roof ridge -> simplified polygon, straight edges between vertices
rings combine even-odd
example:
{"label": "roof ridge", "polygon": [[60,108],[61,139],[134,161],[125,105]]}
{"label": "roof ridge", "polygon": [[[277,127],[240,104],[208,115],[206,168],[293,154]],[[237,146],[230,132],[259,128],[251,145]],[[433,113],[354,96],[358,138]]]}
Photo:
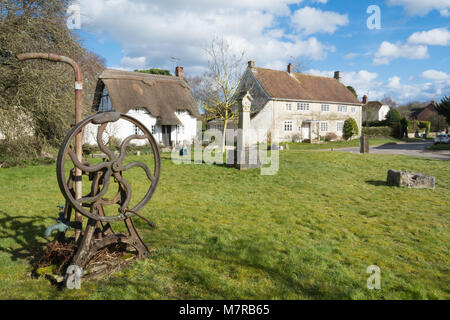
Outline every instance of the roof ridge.
{"label": "roof ridge", "polygon": [[[152,74],[137,72],[128,71],[109,68],[108,68],[104,70],[100,76],[103,79],[113,78],[120,77],[123,79],[127,76],[129,76],[131,80],[132,79],[134,78],[153,79],[182,82],[184,80],[180,78],[175,76],[162,75],[156,74]],[[105,71],[106,73],[110,72],[114,74],[108,75],[104,75]]]}
{"label": "roof ridge", "polygon": [[[328,79],[329,80],[336,80],[336,79],[329,77],[317,75],[295,72],[292,74],[296,75],[312,77]],[[278,72],[290,74],[286,71],[273,69],[259,67],[255,67],[254,69],[258,69],[270,71],[274,72]]]}

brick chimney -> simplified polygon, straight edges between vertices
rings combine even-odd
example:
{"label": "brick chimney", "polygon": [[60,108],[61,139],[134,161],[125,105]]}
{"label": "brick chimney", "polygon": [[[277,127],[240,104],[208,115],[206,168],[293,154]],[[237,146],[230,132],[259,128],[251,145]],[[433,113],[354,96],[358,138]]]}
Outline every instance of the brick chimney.
{"label": "brick chimney", "polygon": [[177,66],[175,72],[176,77],[180,77],[178,78],[182,79],[184,78],[184,68],[179,66]]}
{"label": "brick chimney", "polygon": [[368,102],[368,96],[366,95],[364,95],[362,99],[362,102],[365,106]]}
{"label": "brick chimney", "polygon": [[334,75],[334,79],[338,80],[340,82],[342,78],[341,76],[341,72],[339,71],[335,71]]}
{"label": "brick chimney", "polygon": [[252,69],[255,68],[255,61],[254,60],[250,60],[249,62],[248,60],[248,68]]}
{"label": "brick chimney", "polygon": [[293,67],[292,63],[289,63],[287,67],[287,71],[289,74],[293,74]]}

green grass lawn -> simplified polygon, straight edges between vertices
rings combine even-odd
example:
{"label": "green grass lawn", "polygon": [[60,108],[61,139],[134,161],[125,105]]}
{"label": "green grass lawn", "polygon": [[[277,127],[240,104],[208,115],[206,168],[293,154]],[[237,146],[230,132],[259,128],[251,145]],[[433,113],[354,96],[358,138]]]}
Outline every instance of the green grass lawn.
{"label": "green grass lawn", "polygon": [[[239,171],[221,166],[197,165],[174,165],[167,154],[163,155],[161,182],[153,199],[142,213],[157,223],[158,229],[151,230],[139,219],[135,223],[151,251],[149,259],[134,262],[125,269],[104,280],[85,282],[79,291],[59,290],[43,278],[31,279],[29,259],[46,240],[43,236],[45,228],[54,222],[57,215],[56,205],[64,202],[57,185],[54,165],[0,170],[0,299],[450,299],[449,252],[450,162],[391,155],[364,155],[336,152],[314,152],[295,149],[281,153],[280,170],[276,176],[260,176],[259,170]],[[402,169],[421,172],[437,176],[436,190],[418,190],[389,187],[385,184],[388,169]],[[368,290],[366,268],[374,264],[381,268],[381,291]],[[130,178],[135,180],[134,189],[140,192],[145,189],[140,169],[136,169]]]}
{"label": "green grass lawn", "polygon": [[433,145],[429,147],[429,149],[435,151],[446,150],[450,150],[450,144],[435,144],[437,145]]}
{"label": "green grass lawn", "polygon": [[[324,143],[317,144],[305,143],[289,143],[290,150],[315,150],[332,149],[345,148],[360,147],[360,140],[358,139],[347,141],[340,141]],[[404,141],[399,139],[391,138],[381,138],[378,137],[374,138],[369,138],[370,146],[376,146],[391,143],[403,143]],[[286,145],[283,142],[282,145]]]}

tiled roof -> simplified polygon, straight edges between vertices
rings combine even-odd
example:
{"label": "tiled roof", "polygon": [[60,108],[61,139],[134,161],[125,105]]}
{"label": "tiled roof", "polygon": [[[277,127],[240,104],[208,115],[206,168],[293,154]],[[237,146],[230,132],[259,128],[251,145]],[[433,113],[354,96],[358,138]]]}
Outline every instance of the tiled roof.
{"label": "tiled roof", "polygon": [[330,78],[297,73],[289,74],[288,72],[259,68],[252,68],[252,73],[269,96],[276,99],[302,100],[313,101],[333,102],[355,104],[362,104],[346,86],[334,78]]}

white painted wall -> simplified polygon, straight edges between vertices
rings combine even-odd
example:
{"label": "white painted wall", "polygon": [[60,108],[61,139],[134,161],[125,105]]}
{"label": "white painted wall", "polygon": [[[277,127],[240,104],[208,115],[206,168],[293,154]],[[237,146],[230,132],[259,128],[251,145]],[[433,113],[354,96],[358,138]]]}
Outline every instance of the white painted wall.
{"label": "white painted wall", "polygon": [[[197,125],[197,119],[189,114],[187,111],[177,112],[176,114],[184,128],[180,128],[177,131],[177,126],[171,126],[171,137],[173,144],[181,144],[185,141],[192,141],[196,135]],[[151,115],[144,109],[132,109],[127,114],[140,122],[151,132],[158,143],[162,143],[162,126],[156,125],[157,119]],[[104,133],[105,139],[106,141],[109,136],[114,136],[122,140],[131,135],[135,134],[135,126],[131,122],[121,119],[114,123],[110,123]],[[97,125],[90,124],[86,126],[83,143],[94,145],[97,145],[96,136],[99,125]],[[139,145],[143,145],[148,141],[136,139],[131,142],[132,144]]]}
{"label": "white painted wall", "polygon": [[377,121],[375,120],[381,121],[385,120],[388,112],[389,112],[390,108],[388,105],[382,105],[378,111],[376,108],[365,108],[363,114],[363,121]]}
{"label": "white painted wall", "polygon": [[172,130],[172,140],[177,144],[183,143],[184,141],[193,142],[196,135],[197,129],[197,119],[191,115],[188,111],[179,111],[175,114],[183,125],[183,129],[176,130],[177,128],[173,126],[174,133]]}
{"label": "white painted wall", "polygon": [[378,120],[381,121],[385,120],[387,115],[390,110],[390,107],[387,105],[383,105],[380,109],[379,114],[379,116]]}

